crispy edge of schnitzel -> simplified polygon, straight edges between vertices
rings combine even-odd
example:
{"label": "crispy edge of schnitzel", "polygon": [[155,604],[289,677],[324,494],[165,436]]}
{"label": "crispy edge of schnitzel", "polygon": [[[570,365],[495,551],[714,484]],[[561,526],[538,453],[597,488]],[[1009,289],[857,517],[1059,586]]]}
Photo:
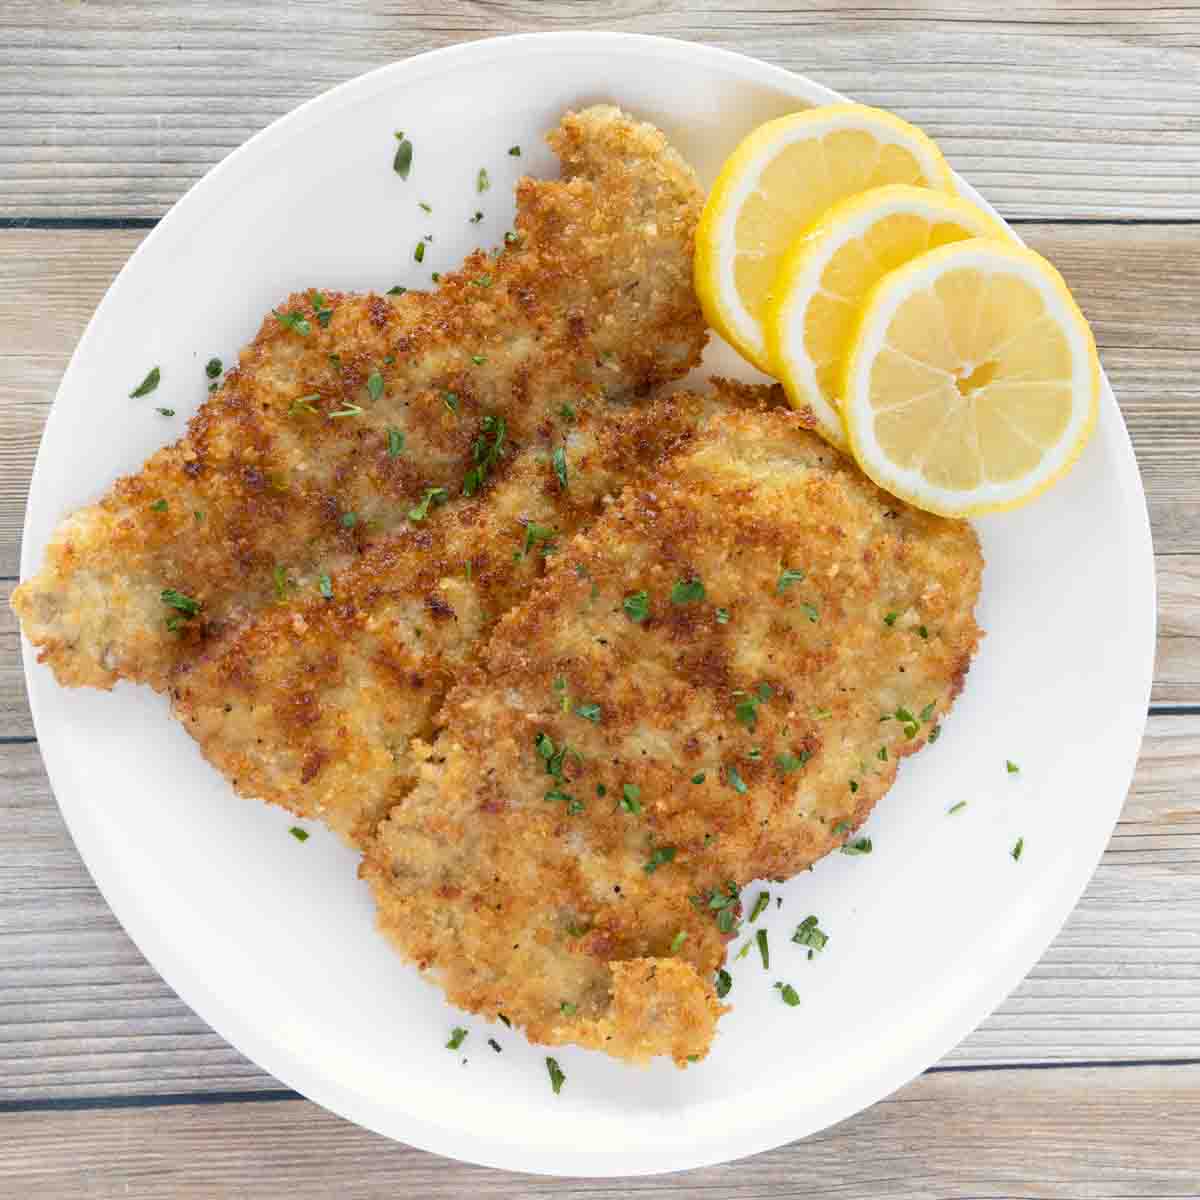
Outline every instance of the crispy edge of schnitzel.
{"label": "crispy edge of schnitzel", "polygon": [[641,397],[697,364],[707,335],[691,286],[692,240],[703,197],[692,171],[659,131],[606,105],[567,115],[547,137],[563,163],[561,180],[522,180],[517,187],[517,233],[492,255],[476,251],[433,292],[381,297],[307,291],[293,294],[269,317],[219,390],[190,421],[187,436],[153,455],[140,472],[120,479],[102,500],[67,517],[52,536],[41,571],[15,589],[11,602],[26,635],[62,685],[110,688],[122,677],[163,689],[173,671],[281,595],[317,586],[320,576],[347,567],[373,543],[407,524],[409,511],[434,489],[461,489],[484,415],[503,415],[515,444],[547,439],[557,412],[583,395]]}
{"label": "crispy edge of schnitzel", "polygon": [[[720,1010],[711,980],[726,948],[712,905],[758,877],[787,878],[851,839],[895,778],[898,760],[927,745],[961,688],[981,634],[973,616],[983,562],[972,527],[917,511],[886,495],[804,427],[799,414],[771,411],[721,415],[555,556],[545,580],[499,624],[481,660],[456,685],[439,713],[440,737],[423,748],[419,782],[379,825],[362,861],[384,933],[462,1008],[493,1018],[502,1013],[540,1043],[574,1042],[635,1060],[666,1053],[679,1063],[706,1052]],[[635,1016],[626,1002],[631,971],[640,989]]]}

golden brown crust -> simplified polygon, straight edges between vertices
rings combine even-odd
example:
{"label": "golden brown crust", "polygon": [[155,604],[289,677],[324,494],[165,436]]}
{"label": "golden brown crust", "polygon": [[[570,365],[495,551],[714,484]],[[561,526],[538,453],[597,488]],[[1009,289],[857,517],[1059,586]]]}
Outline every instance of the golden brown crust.
{"label": "golden brown crust", "polygon": [[[681,997],[677,965],[656,1000],[654,978],[643,972],[640,1003],[656,1012],[653,1036],[618,1003],[619,963],[689,963],[715,1016],[712,973],[722,960],[725,942],[707,898],[758,877],[790,877],[850,838],[894,779],[898,759],[922,747],[956,695],[980,637],[973,615],[983,566],[972,528],[916,511],[883,494],[792,414],[775,410],[721,414],[558,554],[529,597],[500,622],[478,664],[469,668],[443,704],[415,786],[380,824],[362,867],[379,903],[381,926],[406,956],[430,972],[460,1007],[493,1016],[502,1011],[538,1041],[579,1041],[634,1059],[695,1044],[706,1024]],[[561,1004],[576,1005],[572,1023],[561,1021]],[[649,616],[636,617],[642,591]]]}
{"label": "golden brown crust", "polygon": [[[320,818],[346,838],[360,838],[413,781],[407,746],[414,737],[431,738],[436,710],[457,677],[479,656],[493,623],[524,597],[544,571],[546,541],[526,542],[528,528],[553,531],[553,544],[561,548],[574,532],[597,518],[631,479],[648,477],[669,447],[691,435],[706,416],[733,403],[749,406],[780,402],[777,390],[726,391],[719,383],[716,396],[704,398],[686,393],[629,408],[598,400],[580,401],[571,420],[557,420],[527,448],[500,461],[496,476],[476,497],[453,499],[436,522],[401,531],[367,551],[352,567],[330,578],[328,601],[311,587],[266,610],[176,676],[169,688],[176,714],[240,794],[279,804],[302,816]],[[569,486],[562,488],[551,455],[563,449]]]}
{"label": "golden brown crust", "polygon": [[[192,420],[186,437],[153,455],[139,474],[119,480],[104,500],[67,518],[48,547],[43,571],[17,588],[12,599],[24,630],[63,685],[109,687],[122,677],[163,688],[172,670],[264,606],[352,563],[369,545],[407,524],[407,513],[429,487],[460,491],[484,413],[505,415],[510,443],[523,446],[541,439],[561,406],[592,395],[631,400],[688,371],[699,359],[706,333],[691,287],[692,238],[702,198],[693,174],[658,131],[604,105],[566,116],[549,138],[564,164],[561,181],[521,180],[517,190],[517,240],[491,255],[475,252],[433,292],[381,297],[298,291],[278,308],[308,322],[305,334],[270,316],[221,387]],[[200,613],[168,632],[161,591],[171,587],[201,602]],[[389,428],[405,435],[404,452],[389,454]],[[376,373],[384,386],[376,397],[369,382]]]}

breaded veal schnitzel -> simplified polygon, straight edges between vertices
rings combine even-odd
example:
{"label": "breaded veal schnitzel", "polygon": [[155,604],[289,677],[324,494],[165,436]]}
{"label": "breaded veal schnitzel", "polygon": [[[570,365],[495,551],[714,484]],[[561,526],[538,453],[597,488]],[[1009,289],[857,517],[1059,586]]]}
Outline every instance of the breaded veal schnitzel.
{"label": "breaded veal schnitzel", "polygon": [[302,292],[290,296],[266,321],[222,386],[191,421],[186,437],[152,456],[140,473],[121,479],[103,499],[65,519],[48,546],[42,571],[16,588],[12,600],[25,632],[63,685],[109,688],[122,677],[163,689],[173,671],[267,604],[319,589],[321,576],[338,572],[395,530],[435,519],[440,501],[460,493],[478,465],[473,454],[486,417],[504,418],[510,446],[551,445],[563,407],[600,394],[617,401],[642,397],[697,364],[707,334],[691,286],[692,238],[703,198],[692,171],[657,130],[605,105],[565,116],[548,138],[563,164],[560,181],[521,180],[517,188],[516,230],[496,253],[475,252],[433,292],[389,296]]}
{"label": "breaded veal schnitzel", "polygon": [[170,690],[175,713],[239,793],[281,805],[303,817],[320,818],[350,841],[361,840],[413,782],[412,738],[432,738],[437,710],[454,681],[480,656],[496,620],[527,595],[565,539],[603,513],[630,480],[649,482],[660,459],[714,411],[784,402],[781,389],[753,388],[718,381],[711,397],[685,393],[630,407],[600,399],[582,400],[556,421],[548,440],[509,456],[498,423],[483,440],[484,454],[500,443],[499,475],[482,493],[450,501],[438,521],[412,526],[381,542],[328,582],[327,597],[312,588],[265,610],[172,679]]}
{"label": "breaded veal schnitzel", "polygon": [[971,526],[914,510],[881,492],[789,411],[731,411],[716,417],[551,559],[548,574],[498,625],[477,663],[460,677],[437,716],[439,737],[421,748],[418,783],[378,826],[361,868],[376,894],[381,928],[460,1008],[521,1025],[533,1042],[584,1044],[634,1061],[665,1053],[681,1064],[707,1052],[722,1007],[713,985],[729,933],[719,908],[752,878],[791,876],[851,838],[895,778],[898,760],[931,741],[964,680],[980,635],[973,616],[983,564]]}

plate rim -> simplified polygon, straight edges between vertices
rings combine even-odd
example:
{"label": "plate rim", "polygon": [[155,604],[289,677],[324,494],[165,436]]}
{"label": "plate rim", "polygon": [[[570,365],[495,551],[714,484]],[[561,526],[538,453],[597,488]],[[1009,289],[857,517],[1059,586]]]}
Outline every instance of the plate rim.
{"label": "plate rim", "polygon": [[[568,1150],[528,1141],[517,1142],[426,1121],[414,1111],[382,1106],[374,1099],[277,1048],[173,948],[119,872],[77,801],[61,799],[54,780],[68,774],[54,739],[44,740],[35,675],[43,670],[28,639],[21,638],[24,672],[38,745],[64,822],[99,892],[139,951],[182,1000],[237,1050],[286,1085],[338,1115],[388,1138],[460,1161],[534,1174],[604,1177],[657,1174],[729,1162],[817,1132],[882,1100],[933,1064],[981,1022],[1022,981],[1061,930],[1094,873],[1121,810],[1144,733],[1153,674],[1157,604],[1152,541],[1145,497],[1129,434],[1106,376],[1102,371],[1102,405],[1113,408],[1124,467],[1121,478],[1141,500],[1136,520],[1142,585],[1146,592],[1148,618],[1142,637],[1141,720],[1125,730],[1123,789],[1114,789],[1104,833],[1063,879],[1042,911],[1043,919],[1005,958],[1008,968],[974,988],[954,1019],[907,1046],[882,1072],[841,1093],[815,1120],[784,1115],[699,1146],[670,1147],[666,1153],[580,1147]],[[22,534],[20,577],[25,581],[40,561],[42,546],[33,547],[29,534],[32,498],[50,468],[42,454],[60,408],[57,399],[67,390],[111,300],[144,253],[197,214],[218,180],[310,118],[315,110],[354,100],[404,74],[407,83],[452,61],[461,67],[520,54],[526,47],[543,53],[584,49],[590,54],[606,42],[615,53],[677,59],[693,66],[717,65],[751,83],[770,85],[818,104],[848,99],[805,76],[740,53],[677,38],[631,33],[569,31],[506,35],[447,46],[387,64],[343,82],[298,105],[244,141],[191,186],[162,217],[116,275],[85,328],[62,377],[42,435],[29,488]],[[966,190],[990,211],[995,211],[967,183]]]}

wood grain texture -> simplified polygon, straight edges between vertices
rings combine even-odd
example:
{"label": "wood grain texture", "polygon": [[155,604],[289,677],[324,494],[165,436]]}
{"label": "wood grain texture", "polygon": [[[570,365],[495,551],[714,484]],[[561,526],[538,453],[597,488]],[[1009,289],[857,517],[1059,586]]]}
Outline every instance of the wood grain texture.
{"label": "wood grain texture", "polygon": [[638,1179],[568,1180],[518,1175],[455,1163],[388,1142],[301,1100],[109,1110],[10,1113],[2,1118],[6,1136],[0,1144],[0,1193],[62,1198],[122,1195],[130,1200],[185,1200],[253,1196],[260,1200],[336,1195],[341,1200],[364,1200],[397,1195],[433,1200],[583,1196],[596,1200],[681,1196],[733,1200],[795,1200],[835,1195],[851,1200],[956,1200],[977,1197],[1193,1197],[1200,1172],[1200,1066],[925,1074],[874,1107],[809,1139],[730,1164],[673,1175]]}
{"label": "wood grain texture", "polygon": [[[222,1042],[182,1003],[143,960],[92,886],[52,800],[35,744],[0,748],[0,909],[0,1100],[235,1090],[280,1086]],[[1134,784],[1109,848],[1078,909],[1037,967],[1007,1001],[944,1061],[957,1065],[1200,1057],[1200,732],[1200,716],[1153,716]]]}
{"label": "wood grain texture", "polygon": [[1143,216],[1200,217],[1199,20],[1192,9],[1075,2],[1010,10],[986,3],[858,4],[675,0],[671,3],[492,0],[446,5],[427,0],[361,0],[333,5],[272,0],[260,3],[72,4],[9,0],[0,13],[0,184],[0,214],[12,217],[158,216],[204,172],[253,133],[312,95],[365,71],[422,51],[494,34],[592,28],[660,34],[732,48],[810,76],[865,102],[887,106],[920,123],[939,139],[952,159],[1009,217]]}

